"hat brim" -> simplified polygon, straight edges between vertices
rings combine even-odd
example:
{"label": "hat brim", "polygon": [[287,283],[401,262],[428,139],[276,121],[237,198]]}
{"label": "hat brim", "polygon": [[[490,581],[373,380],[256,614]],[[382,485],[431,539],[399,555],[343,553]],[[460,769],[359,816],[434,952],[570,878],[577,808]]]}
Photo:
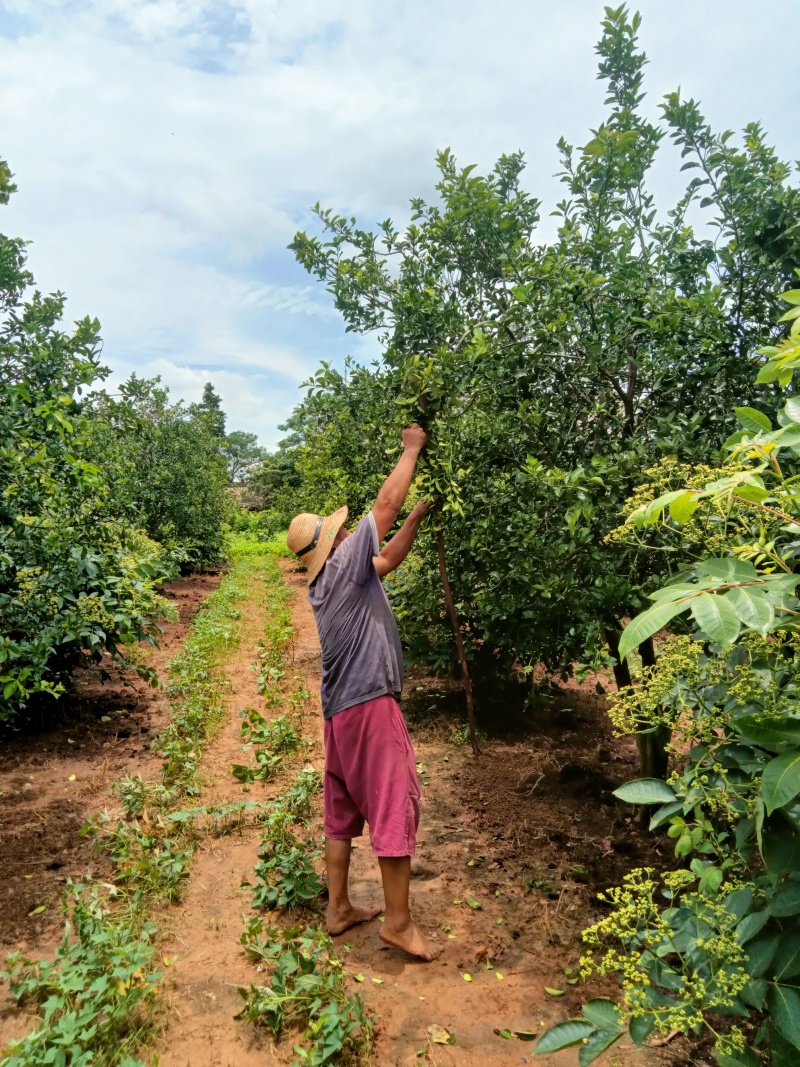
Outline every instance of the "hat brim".
{"label": "hat brim", "polygon": [[328,557],[333,549],[335,537],[348,517],[348,507],[344,506],[323,519],[316,547],[303,560],[307,568],[307,583],[311,584],[318,575]]}

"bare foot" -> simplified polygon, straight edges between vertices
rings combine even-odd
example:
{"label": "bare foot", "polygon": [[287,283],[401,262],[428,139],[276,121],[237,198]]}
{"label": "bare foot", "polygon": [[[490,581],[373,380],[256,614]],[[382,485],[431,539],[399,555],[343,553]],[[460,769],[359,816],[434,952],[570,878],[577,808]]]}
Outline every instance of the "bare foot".
{"label": "bare foot", "polygon": [[388,945],[399,948],[425,961],[435,960],[442,953],[443,947],[432,944],[412,920],[404,928],[394,928],[385,923],[379,933],[380,938]]}
{"label": "bare foot", "polygon": [[366,908],[355,907],[351,905],[341,910],[335,910],[329,905],[326,912],[325,927],[328,933],[333,936],[339,935],[351,927],[374,919],[381,913],[382,909],[378,907]]}

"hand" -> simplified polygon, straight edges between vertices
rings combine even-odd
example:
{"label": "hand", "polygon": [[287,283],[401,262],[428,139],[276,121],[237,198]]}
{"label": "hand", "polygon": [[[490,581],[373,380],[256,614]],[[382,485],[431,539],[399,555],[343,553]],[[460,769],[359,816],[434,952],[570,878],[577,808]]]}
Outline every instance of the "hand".
{"label": "hand", "polygon": [[430,509],[432,505],[431,501],[425,500],[421,500],[417,502],[412,510],[411,514],[420,517],[424,517]]}
{"label": "hand", "polygon": [[403,445],[405,450],[420,452],[425,446],[427,439],[425,431],[416,423],[412,423],[409,427],[403,430],[401,435]]}

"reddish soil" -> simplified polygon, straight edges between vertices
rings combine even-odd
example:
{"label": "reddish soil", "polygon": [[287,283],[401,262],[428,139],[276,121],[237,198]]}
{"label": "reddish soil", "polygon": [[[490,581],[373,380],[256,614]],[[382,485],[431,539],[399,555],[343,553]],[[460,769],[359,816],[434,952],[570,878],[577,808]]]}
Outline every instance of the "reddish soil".
{"label": "reddish soil", "polygon": [[[165,700],[162,692],[151,688],[131,671],[122,672],[108,666],[109,679],[103,682],[98,669],[79,669],[69,692],[43,710],[43,725],[0,740],[0,853],[3,861],[0,891],[0,946],[44,953],[64,929],[58,906],[67,878],[79,877],[88,871],[99,872],[103,864],[78,834],[84,821],[108,805],[108,785],[125,772],[147,774],[160,764],[149,744],[165,722]],[[163,678],[166,665],[175,656],[202,601],[219,583],[218,575],[194,575],[167,585],[161,590],[179,609],[179,622],[166,624],[158,649],[148,649],[148,661]],[[43,906],[44,912],[30,914]]]}
{"label": "reddish soil", "polygon": [[[637,773],[634,747],[611,738],[601,701],[590,686],[570,686],[510,726],[504,706],[481,701],[481,726],[488,736],[478,760],[454,737],[463,712],[457,685],[415,673],[409,679],[404,707],[420,765],[424,808],[412,883],[414,912],[422,927],[445,946],[440,961],[420,964],[379,941],[377,920],[335,939],[347,956],[348,989],[359,992],[378,1019],[373,1063],[379,1067],[424,1063],[467,1067],[539,1064],[543,1067],[576,1067],[574,1049],[551,1057],[532,1057],[532,1044],[515,1036],[507,1041],[496,1030],[537,1032],[575,1013],[586,998],[614,992],[610,986],[570,986],[581,952],[580,931],[602,912],[595,894],[634,866],[660,862],[659,839],[642,839],[610,790]],[[161,726],[161,698],[136,684],[128,690],[115,683],[116,700],[98,707],[112,689],[93,691],[84,713],[50,734],[15,741],[7,779],[0,779],[9,811],[16,813],[15,892],[28,892],[13,924],[2,916],[7,944],[21,938],[45,950],[62,879],[98,861],[78,844],[76,830],[85,817],[105,804],[106,785],[124,771],[150,767],[149,736]],[[250,896],[240,883],[252,873],[262,835],[251,822],[225,837],[207,837],[198,848],[182,903],[156,917],[166,935],[162,955],[176,958],[164,982],[163,1029],[152,1050],[162,1067],[257,1067],[294,1062],[291,1034],[275,1045],[268,1032],[233,1018],[242,1004],[237,988],[263,980],[238,944]],[[251,669],[265,622],[261,587],[256,580],[241,617],[241,643],[224,664],[231,681],[227,720],[203,762],[203,802],[266,798],[280,792],[301,762],[269,785],[242,786],[230,774],[231,763],[242,761],[239,712],[246,705],[264,710]],[[304,712],[304,731],[314,744],[306,759],[322,768],[322,719],[319,706],[319,647],[302,577],[287,570],[295,629],[294,668],[312,694]],[[378,870],[365,837],[353,853],[353,897],[363,903],[383,903]],[[663,1051],[637,1051],[626,1041],[598,1062],[640,1067],[662,1063]],[[442,1026],[455,1036],[455,1045],[433,1044],[430,1026]],[[167,634],[159,665],[171,657],[182,634]],[[124,709],[124,728],[119,721],[99,725],[111,707]],[[52,903],[41,917],[27,915],[43,897]],[[294,916],[270,916],[266,922],[293,922]],[[191,584],[172,593],[177,598],[199,587]],[[559,998],[546,994],[544,986],[565,991]],[[49,887],[40,897],[30,882]],[[33,844],[33,828],[40,832],[43,844]],[[475,911],[466,902],[468,896],[482,905]],[[21,839],[29,837],[27,853],[21,853]]]}

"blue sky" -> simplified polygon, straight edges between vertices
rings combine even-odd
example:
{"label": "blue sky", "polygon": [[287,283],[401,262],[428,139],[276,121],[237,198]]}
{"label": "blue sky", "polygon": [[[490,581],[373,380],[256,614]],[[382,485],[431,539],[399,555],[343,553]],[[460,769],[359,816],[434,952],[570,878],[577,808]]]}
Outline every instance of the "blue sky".
{"label": "blue sky", "polygon": [[[316,202],[365,219],[406,218],[408,198],[433,194],[435,150],[449,145],[462,163],[488,168],[501,152],[523,148],[528,160],[526,188],[544,200],[543,236],[553,224],[545,214],[560,196],[555,143],[560,135],[579,145],[604,114],[593,52],[604,7],[593,0],[346,0],[0,0],[0,154],[15,171],[19,192],[0,216],[2,231],[31,239],[30,264],[41,288],[67,292],[69,318],[95,314],[102,322],[105,360],[118,380],[131,372],[161,377],[176,397],[198,400],[204,381],[213,380],[229,415],[229,428],[253,431],[270,447],[299,394],[298,385],[322,359],[373,358],[375,342],[346,335],[322,287],[297,266],[286,246],[297,229],[314,227],[309,207]],[[653,115],[663,94],[676,88],[701,100],[712,127],[740,129],[749,119],[761,119],[784,158],[797,159],[800,71],[785,51],[797,6],[789,0],[705,0],[643,0],[641,41],[649,56],[647,105]],[[674,153],[665,146],[653,180],[661,203],[667,207],[680,188]]]}

